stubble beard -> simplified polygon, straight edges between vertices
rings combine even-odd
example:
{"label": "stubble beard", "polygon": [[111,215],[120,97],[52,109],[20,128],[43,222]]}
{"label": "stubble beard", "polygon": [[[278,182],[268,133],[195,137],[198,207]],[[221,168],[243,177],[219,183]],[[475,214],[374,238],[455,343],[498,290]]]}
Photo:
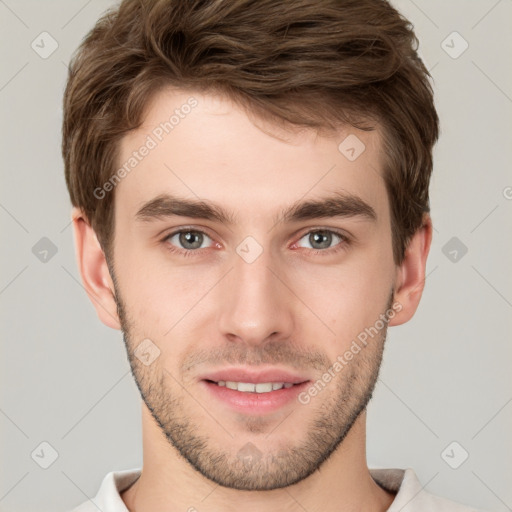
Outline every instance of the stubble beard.
{"label": "stubble beard", "polygon": [[[217,448],[207,433],[217,426],[212,416],[216,417],[215,410],[211,416],[202,410],[170,373],[159,365],[144,366],[134,355],[137,344],[133,334],[136,330],[134,322],[129,321],[125,305],[116,289],[116,300],[131,371],[144,403],[172,447],[199,473],[210,480],[225,487],[240,490],[264,491],[290,486],[310,476],[331,456],[344,440],[357,419],[366,408],[372,396],[379,375],[388,324],[346,365],[332,382],[306,405],[297,403],[290,415],[276,428],[277,422],[261,417],[243,415],[238,417],[237,424],[246,440],[248,433],[254,434],[252,442],[240,441],[237,445],[237,433],[232,429],[225,428],[225,448]],[[295,443],[287,442],[286,423],[291,420],[295,426],[302,421],[301,417],[308,408],[314,408],[314,417],[305,422],[304,440]],[[203,421],[198,425],[187,412],[192,408],[203,414]],[[266,441],[278,439],[280,448],[272,451],[265,449]],[[272,360],[260,353],[260,361],[271,364]],[[391,309],[393,293],[386,308]],[[203,403],[204,407],[213,407],[209,403]]]}

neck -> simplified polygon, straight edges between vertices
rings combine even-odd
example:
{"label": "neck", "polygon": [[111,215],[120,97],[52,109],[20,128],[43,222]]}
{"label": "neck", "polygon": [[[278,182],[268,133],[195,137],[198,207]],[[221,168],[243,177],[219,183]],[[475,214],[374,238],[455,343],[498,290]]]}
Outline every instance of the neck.
{"label": "neck", "polygon": [[366,410],[360,415],[339,447],[313,474],[298,483],[285,488],[268,491],[241,491],[222,487],[204,477],[188,464],[168,442],[143,403],[142,407],[143,429],[143,468],[140,478],[127,490],[120,495],[130,512],[148,512],[154,510],[178,511],[206,509],[210,512],[233,512],[241,510],[252,512],[266,511],[307,512],[348,512],[363,511],[382,512],[387,511],[395,496],[381,488],[372,478],[366,463]]}

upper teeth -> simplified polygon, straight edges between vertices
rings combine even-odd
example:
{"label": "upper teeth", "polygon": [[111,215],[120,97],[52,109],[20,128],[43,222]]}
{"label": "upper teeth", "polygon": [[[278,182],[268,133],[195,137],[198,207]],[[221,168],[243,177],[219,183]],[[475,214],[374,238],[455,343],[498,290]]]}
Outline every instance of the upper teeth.
{"label": "upper teeth", "polygon": [[278,390],[282,388],[289,388],[293,386],[293,383],[274,382],[262,383],[256,383],[258,384],[250,383],[227,381],[220,381],[216,383],[220,386],[224,386],[228,388],[233,390],[237,390],[243,392],[248,392],[265,393],[270,392],[274,390]]}

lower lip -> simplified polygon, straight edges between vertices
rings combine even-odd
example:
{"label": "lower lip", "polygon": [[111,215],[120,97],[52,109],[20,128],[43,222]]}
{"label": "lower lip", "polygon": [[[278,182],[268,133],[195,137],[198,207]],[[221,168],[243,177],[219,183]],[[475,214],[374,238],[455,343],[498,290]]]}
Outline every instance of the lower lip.
{"label": "lower lip", "polygon": [[224,386],[220,386],[210,381],[204,380],[200,382],[205,386],[209,393],[217,399],[227,404],[233,409],[239,412],[250,414],[263,414],[273,412],[292,402],[297,400],[298,394],[307,387],[308,381],[293,386],[289,388],[283,388],[266,393],[242,392],[230,389]]}

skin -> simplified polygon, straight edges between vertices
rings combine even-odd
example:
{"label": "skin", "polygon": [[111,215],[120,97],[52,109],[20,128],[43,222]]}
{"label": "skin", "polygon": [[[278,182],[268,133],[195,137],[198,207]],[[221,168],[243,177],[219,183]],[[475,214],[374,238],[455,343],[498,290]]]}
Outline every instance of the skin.
{"label": "skin", "polygon": [[[123,331],[132,372],[142,396],[143,470],[140,479],[121,495],[129,511],[171,510],[246,511],[387,511],[394,498],[371,478],[366,461],[366,407],[377,379],[386,335],[386,325],[307,405],[295,401],[265,415],[240,414],[209,395],[200,379],[206,372],[231,366],[287,369],[316,382],[353,341],[395,303],[401,306],[387,325],[401,325],[414,315],[423,291],[426,261],[433,233],[429,215],[409,243],[403,262],[398,267],[393,261],[389,203],[382,175],[381,131],[363,132],[348,126],[328,135],[309,130],[267,124],[220,95],[165,89],[149,103],[143,125],[123,138],[118,161],[121,166],[144,142],[148,134],[193,95],[198,105],[115,187],[115,240],[110,270],[94,232],[79,208],[72,209],[78,263],[84,286],[103,324]],[[374,222],[361,216],[320,218],[292,222],[274,222],[282,209],[298,201],[323,198],[338,190],[357,196],[373,207],[378,219]],[[163,193],[212,202],[236,214],[236,222],[230,225],[211,220],[177,216],[142,222],[135,214],[145,202]],[[337,148],[348,134],[355,134],[367,147],[355,161],[349,161]],[[256,260],[248,264],[235,250],[249,234],[257,241],[263,252]],[[181,227],[206,233],[199,250],[180,243],[179,236],[168,236]],[[143,339],[150,339],[161,353],[147,367],[133,354]],[[328,229],[348,235],[348,243],[334,234],[320,250],[309,235]],[[248,464],[241,459],[239,452],[249,445],[257,448],[257,456]]]}

